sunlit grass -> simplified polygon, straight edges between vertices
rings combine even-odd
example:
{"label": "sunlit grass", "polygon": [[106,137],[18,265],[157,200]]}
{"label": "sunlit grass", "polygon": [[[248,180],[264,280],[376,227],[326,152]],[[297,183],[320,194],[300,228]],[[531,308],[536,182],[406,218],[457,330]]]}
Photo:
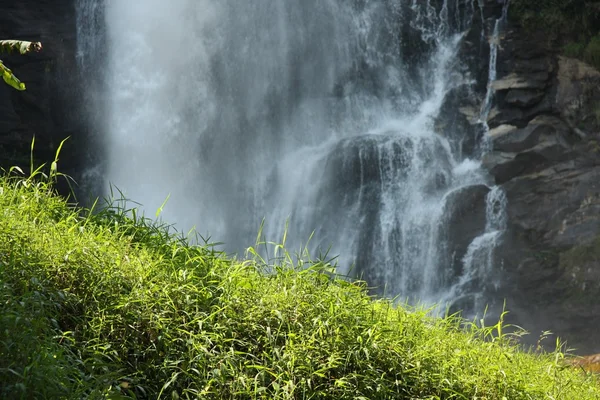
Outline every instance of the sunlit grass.
{"label": "sunlit grass", "polygon": [[282,399],[600,399],[597,377],[565,365],[562,353],[536,354],[518,350],[511,336],[503,333],[503,324],[482,328],[453,317],[434,319],[425,311],[396,306],[389,301],[370,298],[363,283],[337,277],[328,261],[312,261],[306,252],[291,256],[282,245],[275,245],[275,260],[265,260],[251,247],[245,260],[230,259],[209,245],[192,246],[179,234],[123,208],[107,206],[94,212],[70,206],[53,192],[51,177],[38,175],[26,179],[12,171],[0,179],[0,398],[15,399],[143,398]]}

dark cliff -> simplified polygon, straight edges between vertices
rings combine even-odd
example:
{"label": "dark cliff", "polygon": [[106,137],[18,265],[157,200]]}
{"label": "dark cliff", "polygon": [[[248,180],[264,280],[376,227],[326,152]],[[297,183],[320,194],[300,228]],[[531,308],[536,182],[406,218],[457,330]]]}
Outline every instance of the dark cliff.
{"label": "dark cliff", "polygon": [[563,51],[557,42],[550,41],[543,31],[534,32],[512,22],[504,33],[498,57],[498,80],[493,84],[496,91],[495,105],[489,116],[490,135],[494,150],[484,158],[484,164],[507,194],[509,226],[502,245],[498,250],[496,267],[504,283],[501,293],[506,299],[514,321],[532,332],[534,339],[544,330],[550,330],[568,340],[568,344],[583,352],[600,351],[600,337],[596,334],[600,321],[600,159],[600,72],[584,62],[562,56]]}
{"label": "dark cliff", "polygon": [[51,160],[61,140],[71,137],[65,145],[59,166],[63,172],[74,173],[83,160],[81,149],[85,148],[87,124],[81,113],[83,95],[82,86],[85,82],[77,67],[76,12],[74,0],[21,0],[5,2],[0,6],[0,38],[40,41],[44,47],[42,52],[28,55],[1,55],[2,59],[27,86],[27,90],[21,93],[4,84],[0,85],[0,166],[6,168],[15,165],[23,167],[29,166],[31,140],[35,136],[35,156],[37,164]]}

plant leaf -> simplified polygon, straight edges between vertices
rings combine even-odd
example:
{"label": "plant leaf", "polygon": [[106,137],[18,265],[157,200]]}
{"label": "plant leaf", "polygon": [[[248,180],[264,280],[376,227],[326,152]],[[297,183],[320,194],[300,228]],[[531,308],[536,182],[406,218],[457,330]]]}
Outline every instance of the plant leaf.
{"label": "plant leaf", "polygon": [[10,69],[5,66],[1,60],[0,61],[0,72],[2,75],[3,80],[9,85],[18,90],[23,91],[27,88],[26,87],[25,84],[20,81],[12,72]]}
{"label": "plant leaf", "polygon": [[33,51],[38,52],[42,50],[42,46],[41,42],[33,42],[18,40],[0,40],[0,52],[10,53],[13,51],[17,51],[21,54],[25,54]]}

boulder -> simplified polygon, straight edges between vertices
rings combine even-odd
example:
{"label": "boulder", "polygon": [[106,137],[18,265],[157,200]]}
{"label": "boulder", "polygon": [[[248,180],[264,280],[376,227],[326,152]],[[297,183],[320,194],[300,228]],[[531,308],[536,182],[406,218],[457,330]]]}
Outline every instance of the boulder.
{"label": "boulder", "polygon": [[525,118],[523,110],[515,107],[511,108],[507,107],[506,108],[494,106],[491,110],[488,116],[487,123],[490,128],[495,128],[502,125],[509,124],[522,125]]}
{"label": "boulder", "polygon": [[347,198],[352,194],[364,190],[364,186],[380,186],[383,180],[389,179],[388,174],[399,174],[393,179],[402,179],[406,177],[409,160],[409,153],[413,150],[414,144],[407,135],[401,135],[364,135],[342,140],[335,145],[330,152],[325,162],[324,173],[327,178],[336,182],[335,186],[343,197]]}
{"label": "boulder", "polygon": [[[374,288],[384,288],[387,282],[385,272],[375,261],[378,255],[375,244],[379,242],[381,202],[385,191],[390,189],[388,183],[406,180],[409,169],[409,156],[414,147],[412,142],[407,135],[383,134],[379,135],[364,135],[342,140],[333,145],[323,161],[322,179],[323,183],[315,201],[319,208],[318,219],[310,222],[309,226],[318,227],[314,237],[326,244],[325,248],[340,234],[339,221],[348,220],[348,214],[353,222],[352,226],[345,226],[343,232],[354,232],[345,238],[353,243],[343,243],[346,249],[357,248],[354,262],[356,266],[352,273],[367,281]],[[344,257],[350,258],[350,253]]]}
{"label": "boulder", "polygon": [[489,131],[488,134],[492,141],[494,151],[507,152],[522,152],[552,141],[563,144],[565,148],[569,147],[568,140],[570,133],[570,128],[557,117],[541,115],[535,118],[524,127],[520,129],[512,125],[501,125]]}
{"label": "boulder", "polygon": [[[390,256],[397,262],[402,259],[402,251],[411,249],[402,247],[406,240],[411,241],[400,228],[408,216],[406,209],[414,206],[414,194],[429,192],[434,196],[441,196],[451,179],[451,164],[448,151],[439,137],[414,135],[395,130],[376,134],[362,135],[341,140],[331,146],[322,163],[320,190],[314,202],[319,211],[314,220],[309,222],[308,226],[317,227],[315,236],[324,243],[330,244],[344,232],[344,246],[348,252],[352,251],[353,274],[367,281],[376,293],[382,294],[384,289],[393,287],[394,269],[400,265],[390,261]],[[353,221],[340,230],[339,221]],[[468,219],[469,215],[463,215],[463,222]]]}
{"label": "boulder", "polygon": [[502,125],[492,130],[488,133],[491,139],[494,151],[485,155],[482,163],[493,175],[497,184],[501,184],[516,177],[541,171],[549,166],[569,159],[572,155],[572,147],[568,140],[570,129],[559,118],[548,116],[538,116],[524,128],[520,129],[510,125]]}
{"label": "boulder", "polygon": [[538,103],[542,100],[546,93],[542,90],[530,89],[510,89],[503,100],[510,105],[525,108],[530,107]]}
{"label": "boulder", "polygon": [[484,155],[482,162],[483,167],[487,169],[494,178],[496,183],[502,183],[508,181],[513,178],[520,175],[523,171],[522,165],[515,161],[516,153],[491,152]]}
{"label": "boulder", "polygon": [[544,90],[548,85],[550,76],[547,70],[542,72],[522,74],[512,73],[507,76],[497,80],[492,83],[492,88],[498,91],[516,89]]}

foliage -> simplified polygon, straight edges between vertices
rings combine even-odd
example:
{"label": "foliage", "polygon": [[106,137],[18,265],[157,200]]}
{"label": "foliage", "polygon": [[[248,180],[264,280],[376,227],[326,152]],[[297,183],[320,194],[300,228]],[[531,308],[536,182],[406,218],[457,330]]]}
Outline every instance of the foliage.
{"label": "foliage", "polygon": [[331,265],[325,260],[311,260],[306,250],[291,256],[280,244],[273,247],[274,259],[262,259],[253,247],[244,261],[228,258],[208,244],[194,245],[175,232],[115,203],[97,211],[73,207],[54,193],[52,184],[58,176],[55,159],[46,177],[39,168],[25,178],[16,167],[0,178],[0,372],[0,398],[104,399],[145,398],[285,399],[600,399],[598,379],[565,364],[559,345],[555,354],[528,353],[515,346],[516,337],[505,333],[502,318],[496,326],[484,327],[452,317],[433,319],[427,311],[394,305],[391,301],[370,299],[363,283],[349,281],[332,273]]}
{"label": "foliage", "polygon": [[[25,54],[34,51],[42,51],[42,46],[40,42],[34,42],[15,40],[0,40],[0,52],[5,53],[19,52],[21,54]],[[20,81],[4,63],[0,59],[0,72],[5,82],[14,88],[21,91],[26,89],[25,84]]]}
{"label": "foliage", "polygon": [[509,17],[520,24],[526,29],[532,32],[544,32],[550,40],[557,42],[563,49],[563,53],[567,56],[581,59],[600,70],[600,1],[596,0],[511,0]]}
{"label": "foliage", "polygon": [[598,33],[600,18],[600,2],[597,0],[512,0],[509,8],[510,18],[520,23],[526,28],[535,29],[541,29],[548,32],[566,37],[565,41],[576,40],[580,40],[591,37]]}
{"label": "foliage", "polygon": [[600,34],[599,34],[586,41],[578,42],[569,42],[563,46],[563,54],[568,57],[577,58],[582,60],[599,70],[600,70]]}
{"label": "foliage", "polygon": [[583,52],[583,59],[589,64],[600,70],[600,35],[595,35],[589,42]]}
{"label": "foliage", "polygon": [[584,52],[586,48],[586,43],[584,42],[569,42],[563,46],[563,54],[568,57],[575,58],[579,58],[579,59],[583,58]]}

